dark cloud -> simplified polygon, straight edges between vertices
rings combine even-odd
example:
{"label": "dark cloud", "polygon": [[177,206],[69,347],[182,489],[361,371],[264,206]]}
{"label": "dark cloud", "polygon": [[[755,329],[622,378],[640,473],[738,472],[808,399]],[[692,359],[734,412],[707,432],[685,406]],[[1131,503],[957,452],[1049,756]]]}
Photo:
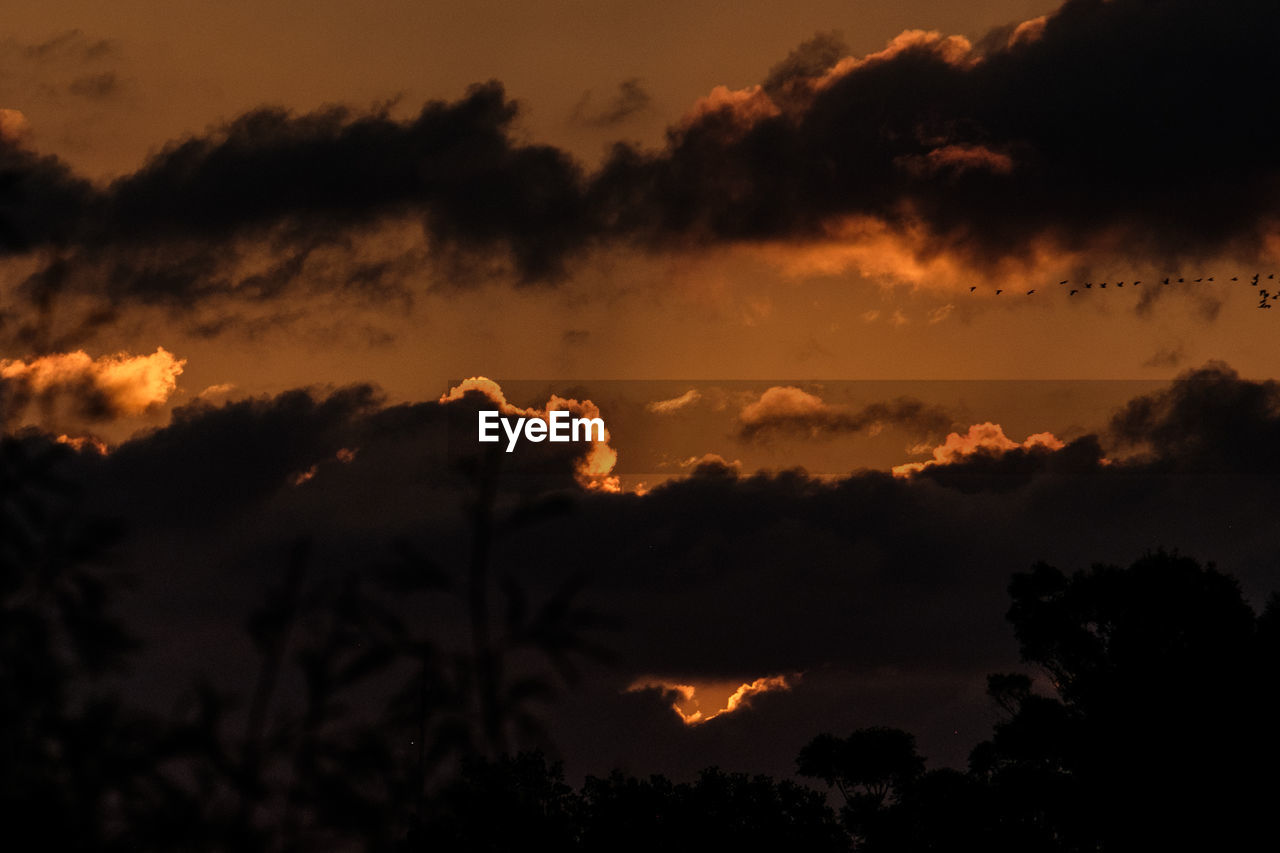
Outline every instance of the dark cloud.
{"label": "dark cloud", "polygon": [[[21,147],[15,142],[0,136],[0,253],[9,254],[55,244],[71,243],[80,227],[77,222],[97,196],[92,184],[73,173],[69,166],[52,156],[42,156]],[[65,266],[60,267],[56,262],[44,274],[50,276],[65,273]]]}
{"label": "dark cloud", "polygon": [[821,76],[831,68],[841,59],[850,55],[850,50],[839,32],[819,33],[792,50],[786,58],[772,67],[761,85],[763,90],[776,101],[781,102],[793,96],[789,90],[792,84],[798,82],[802,83]]}
{"label": "dark cloud", "polygon": [[190,139],[168,148],[140,170],[110,186],[103,201],[102,216],[86,236],[92,241],[179,239],[195,236],[220,238],[284,220],[323,226],[360,224],[396,212],[420,211],[434,239],[480,250],[507,241],[528,275],[552,274],[568,241],[584,229],[578,171],[566,155],[550,147],[515,145],[507,134],[517,111],[496,83],[474,88],[466,98],[452,104],[430,103],[412,121],[399,122],[382,113],[355,115],[340,107],[298,117],[281,110],[262,110],[244,115],[212,136]]}
{"label": "dark cloud", "polygon": [[1103,463],[1103,450],[1096,436],[1088,435],[1057,449],[1041,444],[1015,447],[1007,450],[981,449],[963,456],[962,461],[941,465],[929,465],[920,469],[919,475],[952,489],[965,493],[1010,491],[1023,487],[1037,477],[1049,475],[1077,475],[1096,474]]}
{"label": "dark cloud", "polygon": [[[824,224],[843,216],[869,215],[896,225],[923,224],[929,234],[921,252],[950,251],[980,266],[1027,251],[1037,239],[1074,249],[1123,234],[1129,251],[1163,259],[1198,255],[1259,238],[1259,218],[1276,212],[1277,163],[1268,140],[1278,131],[1276,116],[1258,105],[1254,83],[1267,77],[1267,35],[1280,23],[1275,5],[1249,0],[1228,3],[1207,16],[1201,3],[1074,0],[1049,17],[1040,36],[978,54],[924,34],[900,40],[896,49],[829,81],[813,93],[804,108],[759,118],[758,105],[712,109],[675,135],[670,149],[657,156],[618,155],[598,181],[604,191],[617,187],[616,205],[661,234],[744,240],[818,235]],[[915,169],[912,164],[946,151],[989,154],[1002,168]],[[635,186],[647,187],[636,214]]]}
{"label": "dark cloud", "polygon": [[[244,516],[261,510],[265,502],[300,488],[324,490],[331,477],[351,486],[341,451],[355,452],[364,490],[383,489],[383,498],[369,497],[366,506],[392,507],[417,480],[427,489],[461,496],[469,487],[469,466],[476,464],[477,412],[495,406],[491,399],[473,391],[456,400],[386,406],[379,392],[370,385],[356,385],[334,390],[298,389],[271,397],[253,398],[216,404],[201,400],[174,409],[170,425],[127,441],[99,462],[98,477],[129,491],[116,494],[108,503],[133,507],[145,518],[162,519],[166,525],[202,527],[227,522],[227,514]],[[508,487],[514,495],[531,489],[545,491],[575,487],[574,468],[585,445],[541,443],[500,459]],[[409,518],[407,514],[390,511],[386,517],[391,529]],[[330,493],[343,503],[351,497]]]}
{"label": "dark cloud", "polygon": [[[606,638],[616,662],[593,672],[583,691],[549,714],[563,752],[584,772],[605,772],[604,760],[647,771],[697,770],[712,756],[749,756],[768,772],[788,773],[798,746],[775,736],[889,723],[912,727],[935,762],[957,762],[990,729],[984,674],[1017,668],[1016,644],[1004,621],[1009,577],[1043,559],[1068,569],[1130,560],[1157,546],[1179,549],[1237,575],[1253,601],[1277,586],[1273,508],[1280,502],[1280,395],[1274,383],[1247,380],[1213,364],[1128,404],[1105,434],[1082,437],[1059,450],[1044,446],[968,454],[905,479],[870,470],[833,480],[790,471],[742,476],[729,466],[710,462],[641,496],[585,492],[574,483],[575,457],[543,443],[498,456],[492,565],[534,592],[553,588],[568,575],[582,574],[584,602],[621,626]],[[144,681],[189,673],[195,660],[229,680],[244,676],[242,619],[282,571],[287,542],[310,537],[319,578],[392,559],[401,540],[446,573],[464,571],[472,545],[478,469],[474,465],[476,411],[489,400],[474,394],[455,401],[388,405],[368,386],[326,393],[294,391],[276,397],[180,408],[171,425],[138,437],[105,456],[82,451],[75,467],[90,506],[126,521],[131,532],[117,558],[139,581],[128,615],[150,639],[155,668],[142,667]],[[748,711],[688,731],[656,697],[623,691],[640,676],[682,682],[742,682],[796,671],[804,674],[792,691],[764,696]],[[1145,455],[1104,462],[1122,442],[1146,447]]]}
{"label": "dark cloud", "polygon": [[1112,420],[1109,431],[1119,446],[1141,450],[1151,465],[1162,470],[1243,474],[1273,476],[1280,472],[1280,383],[1270,380],[1253,382],[1241,379],[1236,372],[1222,362],[1211,362],[1203,367],[1183,373],[1168,389],[1131,400]]}
{"label": "dark cloud", "polygon": [[1176,367],[1185,360],[1185,353],[1183,343],[1170,346],[1162,347],[1143,363],[1143,367],[1169,368]]}
{"label": "dark cloud", "polygon": [[573,122],[592,127],[602,128],[615,126],[637,114],[649,109],[652,102],[652,96],[646,91],[638,78],[630,78],[619,83],[618,90],[602,105],[595,104],[592,91],[586,92],[575,106],[571,116]]}
{"label": "dark cloud", "polygon": [[91,100],[98,100],[107,98],[119,93],[122,86],[121,82],[114,72],[107,71],[78,77],[71,81],[67,89],[71,94]]}
{"label": "dark cloud", "polygon": [[36,61],[57,60],[75,60],[87,62],[108,58],[116,53],[117,47],[113,40],[91,38],[78,29],[70,29],[50,37],[42,42],[21,45],[18,49],[23,58]]}
{"label": "dark cloud", "polygon": [[[496,249],[508,249],[521,275],[530,280],[556,276],[567,252],[579,248],[591,230],[579,169],[565,153],[551,147],[517,144],[509,134],[517,110],[497,84],[488,84],[453,103],[430,102],[415,118],[400,122],[383,111],[360,114],[336,107],[303,116],[268,108],[249,113],[208,134],[171,144],[137,171],[103,188],[92,187],[54,158],[40,157],[9,142],[0,142],[0,233],[9,252],[45,247],[57,249],[64,287],[104,288],[118,299],[187,304],[234,290],[249,298],[273,298],[318,248],[350,245],[350,230],[400,217],[416,218],[439,253],[481,254]],[[276,258],[276,272],[245,281],[227,261],[228,247],[244,237],[266,242],[261,251]],[[53,286],[47,270],[27,283],[38,294]]]}
{"label": "dark cloud", "polygon": [[[830,67],[844,51],[837,37],[825,34],[805,43],[771,71],[761,90],[704,102],[653,152],[619,144],[598,172],[589,176],[561,149],[515,141],[516,106],[496,83],[479,86],[454,103],[430,102],[412,119],[334,107],[305,115],[260,108],[206,134],[172,143],[133,174],[94,188],[58,161],[0,142],[0,241],[9,252],[47,246],[81,275],[68,285],[108,289],[117,300],[167,301],[177,308],[227,292],[269,299],[283,291],[274,280],[243,288],[226,249],[247,237],[281,261],[281,282],[318,247],[347,246],[351,231],[403,218],[422,224],[432,256],[459,264],[507,258],[522,281],[554,280],[571,258],[592,246],[624,243],[671,249],[704,243],[824,238],[843,219],[867,217],[899,230],[921,257],[944,253],[977,268],[1031,255],[1047,246],[1073,251],[1123,246],[1128,256],[1171,265],[1224,250],[1259,253],[1263,231],[1279,212],[1280,167],[1273,144],[1280,120],[1258,96],[1257,82],[1270,79],[1271,34],[1280,30],[1280,6],[1261,0],[1232,0],[1207,11],[1194,0],[1071,0],[1045,20],[984,39],[979,46],[918,32],[905,34],[879,55]],[[597,119],[621,119],[645,100],[639,85],[630,80]],[[395,279],[394,268],[365,273]]]}

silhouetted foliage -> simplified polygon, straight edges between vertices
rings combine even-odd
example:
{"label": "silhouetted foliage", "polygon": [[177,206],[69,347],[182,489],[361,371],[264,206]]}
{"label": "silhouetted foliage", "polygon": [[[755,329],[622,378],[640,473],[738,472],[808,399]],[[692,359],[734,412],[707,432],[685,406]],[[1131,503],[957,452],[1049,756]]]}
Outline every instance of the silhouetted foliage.
{"label": "silhouetted foliage", "polygon": [[1025,660],[1042,668],[1049,683],[1042,689],[1026,674],[992,674],[987,691],[1004,715],[990,739],[972,750],[969,771],[901,772],[895,777],[846,751],[851,740],[877,738],[899,744],[895,754],[905,763],[906,734],[884,729],[863,729],[848,740],[820,734],[799,753],[799,771],[840,788],[847,803],[842,815],[860,850],[1123,851],[1146,849],[1246,849],[1248,839],[1263,836],[1280,786],[1269,770],[1280,756],[1277,743],[1280,599],[1273,595],[1261,616],[1254,615],[1233,578],[1175,554],[1156,551],[1126,568],[1102,565],[1069,576],[1043,563],[1011,579],[1009,615]]}
{"label": "silhouetted foliage", "polygon": [[776,782],[768,777],[724,772],[710,767],[693,783],[673,784],[659,775],[643,781],[616,773],[603,779],[589,777],[582,790],[584,815],[581,850],[594,851],[704,850],[711,848],[779,849],[817,851],[848,850],[848,843],[824,797],[810,789],[786,780]]}
{"label": "silhouetted foliage", "polygon": [[101,690],[98,677],[122,666],[133,641],[107,609],[114,579],[104,569],[108,553],[119,532],[112,524],[86,521],[77,513],[75,488],[58,474],[58,464],[70,449],[35,435],[0,437],[0,797],[6,829],[14,837],[30,831],[50,848],[125,847],[134,808],[139,800],[162,796],[164,787],[156,762],[163,756],[163,735]]}
{"label": "silhouetted foliage", "polygon": [[843,740],[828,734],[819,735],[802,748],[797,758],[797,768],[800,775],[818,778],[839,790],[845,802],[841,812],[842,821],[854,837],[866,841],[886,834],[885,824],[896,812],[891,807],[898,803],[904,792],[924,771],[924,759],[916,752],[914,736],[902,730],[883,727],[856,730]]}
{"label": "silhouetted foliage", "polygon": [[1126,568],[1102,565],[1069,576],[1043,563],[1012,578],[1010,618],[1026,661],[1041,666],[1057,697],[1023,694],[1011,718],[997,726],[991,743],[974,752],[975,769],[1027,801],[1009,819],[1039,825],[1046,835],[1070,848],[1131,849],[1190,843],[1232,847],[1257,829],[1263,806],[1278,793],[1274,781],[1258,781],[1256,768],[1272,765],[1277,757],[1274,727],[1277,711],[1274,676],[1280,660],[1265,641],[1264,620],[1255,617],[1234,579],[1186,557],[1156,551]]}
{"label": "silhouetted foliage", "polygon": [[659,775],[643,780],[616,772],[605,778],[588,777],[579,793],[565,784],[559,764],[548,764],[540,753],[521,753],[513,757],[468,760],[459,779],[433,798],[423,830],[410,839],[409,848],[455,851],[506,851],[526,848],[619,853],[660,850],[689,851],[717,848],[780,849],[814,851],[846,851],[849,843],[821,794],[790,781],[706,769],[694,783],[674,783]]}

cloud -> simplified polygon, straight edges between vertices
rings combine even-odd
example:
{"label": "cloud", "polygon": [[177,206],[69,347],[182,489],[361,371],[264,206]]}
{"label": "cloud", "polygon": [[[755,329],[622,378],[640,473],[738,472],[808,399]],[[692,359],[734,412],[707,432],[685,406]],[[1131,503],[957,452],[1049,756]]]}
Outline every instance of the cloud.
{"label": "cloud", "polygon": [[57,60],[61,61],[72,60],[80,62],[89,62],[111,57],[116,51],[116,45],[112,40],[91,38],[78,29],[69,29],[51,37],[42,42],[18,46],[17,51],[26,59],[36,61]]}
{"label": "cloud", "polygon": [[954,432],[949,433],[945,441],[932,450],[932,459],[924,462],[899,465],[892,469],[893,476],[907,477],[935,466],[953,465],[975,455],[999,456],[1014,450],[1030,451],[1039,448],[1050,451],[1061,450],[1065,445],[1051,433],[1045,432],[1031,435],[1021,443],[1009,439],[999,424],[987,423],[971,425],[964,435]]}
{"label": "cloud", "polygon": [[790,52],[786,58],[772,67],[760,87],[775,102],[783,102],[793,97],[792,87],[796,85],[808,86],[814,80],[820,78],[842,59],[850,55],[849,48],[838,31],[817,34]]}
{"label": "cloud", "polygon": [[1166,389],[1135,398],[1114,415],[1109,425],[1109,437],[1121,447],[1139,453],[1147,463],[1162,470],[1231,472],[1245,474],[1270,475],[1280,471],[1280,384],[1273,380],[1247,381],[1225,363],[1212,361],[1199,368],[1185,371]]}
{"label": "cloud", "polygon": [[[324,288],[390,287],[430,260],[453,271],[500,266],[524,283],[557,281],[577,257],[603,247],[679,252],[728,243],[823,255],[826,267],[854,264],[870,275],[958,284],[977,270],[994,279],[1114,256],[1168,268],[1231,250],[1243,258],[1271,253],[1280,218],[1280,158],[1268,141],[1280,133],[1280,117],[1257,106],[1254,83],[1271,75],[1269,34],[1280,29],[1280,7],[1265,0],[1232,0],[1207,15],[1196,0],[1070,0],[1054,13],[977,41],[912,29],[867,56],[850,56],[835,35],[815,36],[774,67],[761,85],[715,89],[694,105],[657,150],[618,143],[598,170],[589,173],[562,149],[518,140],[518,107],[496,82],[477,86],[455,102],[431,101],[414,117],[332,107],[304,114],[260,108],[200,135],[171,142],[137,170],[104,187],[90,184],[60,161],[19,147],[7,135],[0,145],[0,170],[7,176],[0,206],[0,251],[48,250],[57,275],[35,275],[30,290],[58,285],[186,311],[216,298],[273,299],[335,265],[332,255],[352,255]],[[394,225],[417,227],[413,245],[365,264],[346,246],[353,236]],[[644,98],[638,84],[628,80],[598,120],[623,120]],[[31,56],[65,50],[55,39]]]}
{"label": "cloud", "polygon": [[80,76],[71,81],[68,90],[71,94],[91,100],[98,100],[107,98],[119,93],[122,85],[115,72],[108,71]]}
{"label": "cloud", "polygon": [[237,386],[233,383],[218,383],[209,386],[198,393],[197,398],[202,399],[207,399],[225,396],[236,390]]}
{"label": "cloud", "polygon": [[[398,505],[412,492],[421,492],[414,500],[459,505],[474,487],[473,474],[482,445],[476,442],[477,411],[497,406],[507,413],[543,417],[547,409],[566,408],[582,416],[593,416],[595,404],[551,396],[543,408],[522,408],[507,402],[498,384],[480,378],[469,380],[433,401],[388,406],[377,388],[363,384],[339,388],[296,389],[276,395],[238,399],[200,398],[174,409],[169,423],[118,444],[94,476],[112,489],[107,506],[130,505],[133,513],[164,529],[215,526],[262,511],[298,485],[303,493],[336,499],[362,518],[367,511],[387,518],[368,522],[391,531],[423,511]],[[613,484],[607,439],[590,445],[522,442],[512,454],[501,454],[501,484],[505,493],[608,490]]]}
{"label": "cloud", "polygon": [[61,288],[105,294],[119,300],[170,305],[185,312],[227,295],[246,301],[279,297],[309,271],[308,262],[324,252],[344,258],[323,257],[326,266],[341,266],[343,275],[333,288],[365,287],[405,273],[395,254],[373,259],[373,266],[362,270],[357,236],[412,221],[417,227],[417,240],[405,250],[419,268],[423,243],[441,263],[479,256],[507,257],[519,276],[529,281],[556,278],[568,252],[582,248],[593,232],[580,168],[558,148],[515,143],[510,132],[518,111],[497,83],[475,87],[456,103],[430,102],[412,119],[396,120],[385,109],[362,113],[336,106],[301,115],[274,108],[257,109],[205,134],[171,142],[136,171],[103,187],[93,186],[60,161],[5,142],[0,148],[0,168],[7,177],[0,203],[0,252],[26,252],[37,247],[53,250],[54,263],[27,281],[27,289],[38,294]]}
{"label": "cloud", "polygon": [[694,473],[701,476],[709,476],[719,472],[738,477],[743,471],[743,464],[739,459],[728,460],[719,454],[713,453],[706,453],[699,456],[692,456],[678,462],[681,468],[690,469]]}
{"label": "cloud", "polygon": [[[798,675],[777,675],[758,678],[731,689],[721,708],[707,712],[701,706],[701,697],[709,693],[724,695],[724,685],[705,684],[701,686],[654,678],[640,678],[626,688],[626,692],[657,690],[672,701],[671,707],[685,725],[699,725],[749,706],[752,697],[768,692],[787,691],[800,679]],[[720,700],[712,699],[712,703],[717,704]]]}
{"label": "cloud", "polygon": [[24,114],[17,109],[0,109],[0,145],[19,145],[30,132],[30,125]]}
{"label": "cloud", "polygon": [[1023,43],[1031,43],[1038,40],[1043,36],[1048,17],[1043,15],[1019,23],[1013,30],[1009,38],[1008,47],[1013,47]]}
{"label": "cloud", "polygon": [[[578,400],[552,395],[542,408],[521,408],[508,402],[499,384],[485,377],[471,377],[452,388],[439,398],[440,403],[466,399],[468,395],[485,397],[498,406],[498,410],[505,415],[548,420],[550,411],[568,411],[576,418],[599,419],[604,420],[598,406],[590,400]],[[610,435],[606,422],[603,438],[593,437],[575,466],[578,482],[586,488],[617,493],[621,488],[619,478],[612,473],[617,462],[617,451],[609,445]]]}
{"label": "cloud", "polygon": [[639,78],[630,78],[619,83],[618,89],[604,105],[593,104],[593,92],[587,90],[575,106],[571,116],[573,122],[591,127],[604,128],[620,124],[637,114],[650,109],[652,97],[643,87]]}
{"label": "cloud", "polygon": [[645,405],[647,410],[656,414],[663,415],[671,414],[696,404],[702,398],[702,394],[695,387],[676,397],[652,402]]}
{"label": "cloud", "polygon": [[[1237,0],[1206,20],[1199,4],[1187,0],[1153,5],[1132,0],[1073,0],[1042,21],[1027,24],[1010,43],[979,50],[963,40],[920,31],[905,33],[878,55],[844,58],[818,73],[836,52],[827,40],[779,73],[789,92],[785,110],[762,89],[720,94],[698,110],[659,157],[615,157],[599,183],[627,187],[644,176],[658,231],[712,241],[821,239],[864,217],[884,223],[919,258],[946,253],[968,268],[985,268],[1083,245],[1106,251],[1123,244],[1133,256],[1172,262],[1232,247],[1257,250],[1278,210],[1272,187],[1279,163],[1268,147],[1219,132],[1242,119],[1260,139],[1276,133],[1276,119],[1254,108],[1248,81],[1265,77],[1265,28],[1280,22],[1275,7],[1257,0]],[[1105,115],[1109,133],[1057,116]],[[1216,200],[1209,206],[1180,203],[1203,193]],[[1225,219],[1208,213],[1223,206]]]}
{"label": "cloud", "polygon": [[820,398],[793,386],[775,386],[765,390],[758,399],[744,406],[738,416],[738,436],[745,440],[759,440],[782,434],[820,438],[868,431],[873,433],[888,425],[923,434],[937,433],[951,425],[951,418],[944,410],[904,396],[894,401],[874,403],[856,410],[829,405]]}
{"label": "cloud", "polygon": [[0,359],[0,387],[10,413],[32,402],[53,403],[63,397],[71,399],[77,416],[88,420],[99,421],[139,415],[167,401],[175,391],[186,360],[177,358],[163,348],[157,348],[154,354],[133,356],[125,353],[93,358],[81,350],[38,357],[27,361],[16,359]]}
{"label": "cloud", "polygon": [[932,177],[940,173],[949,172],[956,174],[971,170],[1008,174],[1014,170],[1014,162],[1010,156],[981,145],[945,145],[930,150],[924,155],[904,155],[898,162],[906,169],[924,177]]}
{"label": "cloud", "polygon": [[1168,368],[1176,367],[1185,360],[1185,348],[1182,342],[1178,344],[1162,347],[1143,363],[1143,367]]}

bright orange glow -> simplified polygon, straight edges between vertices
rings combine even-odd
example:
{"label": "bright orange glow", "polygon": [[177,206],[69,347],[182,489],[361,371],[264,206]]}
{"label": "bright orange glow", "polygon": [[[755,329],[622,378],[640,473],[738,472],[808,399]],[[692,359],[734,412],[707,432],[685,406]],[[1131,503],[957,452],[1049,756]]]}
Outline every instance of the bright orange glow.
{"label": "bright orange glow", "polygon": [[0,378],[24,383],[36,395],[88,389],[100,396],[112,415],[135,416],[165,402],[176,390],[178,377],[183,371],[186,360],[176,358],[162,347],[151,354],[134,356],[123,352],[94,359],[82,350],[46,355],[27,361],[16,359],[0,359]]}
{"label": "bright orange glow", "polygon": [[1043,15],[1024,21],[1017,26],[1009,38],[1008,45],[1012,46],[1022,43],[1029,44],[1039,40],[1042,36],[1048,19],[1048,15]]}
{"label": "bright orange glow", "polygon": [[977,453],[999,454],[1018,449],[1031,449],[1037,447],[1058,450],[1066,445],[1050,432],[1033,434],[1020,444],[1008,438],[999,424],[987,423],[971,425],[965,436],[952,431],[943,443],[932,449],[933,459],[924,462],[904,464],[892,467],[892,474],[896,477],[906,478],[929,467],[953,464]]}
{"label": "bright orange glow", "polygon": [[[568,411],[576,418],[603,419],[599,407],[589,399],[580,401],[552,395],[543,408],[521,408],[508,401],[499,383],[482,376],[467,378],[438,399],[442,403],[460,399],[469,391],[478,391],[494,402],[502,414],[543,419],[549,423],[549,412],[560,410]],[[590,447],[576,465],[575,474],[579,484],[588,489],[614,493],[622,492],[620,479],[612,473],[617,461],[617,451],[609,445],[610,435],[606,426],[602,440],[593,437]]]}
{"label": "bright orange glow", "polygon": [[780,114],[779,108],[759,85],[733,91],[724,85],[714,87],[709,94],[697,100],[684,117],[683,122],[686,127],[694,123],[708,114],[725,111],[731,114],[744,132],[753,124],[761,120],[771,118]]}
{"label": "bright orange glow", "polygon": [[108,454],[109,448],[104,442],[92,436],[72,436],[61,434],[56,437],[55,441],[69,446],[80,452],[90,449],[100,455],[104,456]]}
{"label": "bright orange glow", "polygon": [[6,142],[12,144],[22,143],[30,133],[30,125],[26,117],[20,110],[0,108],[0,142]]}
{"label": "bright orange glow", "polygon": [[[761,693],[790,690],[800,678],[799,674],[761,677],[749,683],[720,682],[684,683],[656,678],[638,679],[627,688],[627,692],[656,689],[672,700],[672,708],[686,725],[698,725],[749,706],[751,698]],[[710,705],[720,705],[719,709],[708,712],[702,708],[703,698],[708,699]],[[713,697],[726,697],[722,701]]]}

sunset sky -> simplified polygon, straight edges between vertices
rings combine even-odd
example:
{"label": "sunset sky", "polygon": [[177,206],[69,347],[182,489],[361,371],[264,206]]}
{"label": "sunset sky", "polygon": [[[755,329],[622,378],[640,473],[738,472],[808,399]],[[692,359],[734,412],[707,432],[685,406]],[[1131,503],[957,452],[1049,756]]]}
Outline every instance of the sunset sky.
{"label": "sunset sky", "polygon": [[1280,115],[1271,105],[1280,6],[1265,0],[978,0],[712,2],[537,1],[7,2],[0,32],[0,396],[5,430],[37,429],[71,443],[90,507],[128,524],[118,561],[138,581],[119,606],[150,648],[128,683],[140,701],[165,706],[199,669],[235,685],[253,658],[241,627],[297,536],[313,536],[322,569],[380,560],[405,536],[446,568],[467,562],[466,489],[451,465],[478,450],[471,430],[478,407],[599,414],[610,434],[599,446],[522,447],[503,461],[499,511],[541,494],[568,495],[571,510],[495,538],[493,560],[540,590],[582,571],[584,599],[617,625],[599,640],[614,653],[543,711],[552,742],[573,773],[691,773],[706,765],[789,775],[797,748],[818,732],[884,724],[911,729],[934,762],[959,766],[992,722],[983,676],[1020,666],[1004,617],[1008,576],[1041,559],[1068,570],[1174,548],[1235,574],[1255,604],[1280,583],[1280,540],[1273,535],[1280,462],[1280,258]]}

